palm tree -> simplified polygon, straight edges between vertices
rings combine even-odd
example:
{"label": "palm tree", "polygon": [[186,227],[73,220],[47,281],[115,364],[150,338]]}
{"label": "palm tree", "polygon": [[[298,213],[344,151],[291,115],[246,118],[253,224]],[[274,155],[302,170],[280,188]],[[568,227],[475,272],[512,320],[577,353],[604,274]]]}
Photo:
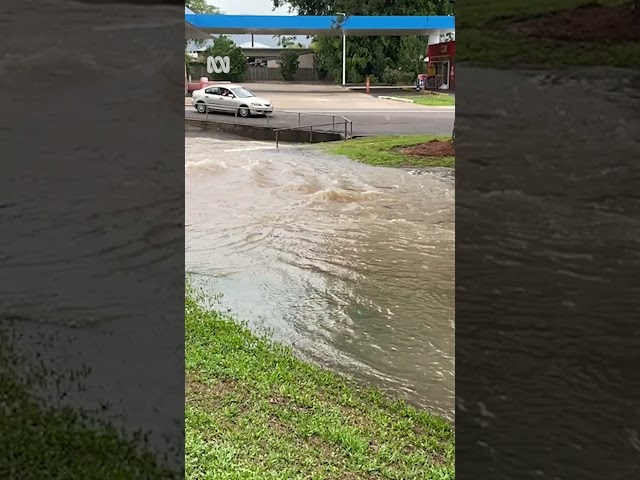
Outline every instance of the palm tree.
{"label": "palm tree", "polygon": [[[292,37],[281,35],[274,35],[273,38],[277,41],[277,45],[280,47],[284,48],[288,48],[294,45],[295,44],[294,39],[296,37],[290,36]],[[300,44],[297,45],[301,46]]]}

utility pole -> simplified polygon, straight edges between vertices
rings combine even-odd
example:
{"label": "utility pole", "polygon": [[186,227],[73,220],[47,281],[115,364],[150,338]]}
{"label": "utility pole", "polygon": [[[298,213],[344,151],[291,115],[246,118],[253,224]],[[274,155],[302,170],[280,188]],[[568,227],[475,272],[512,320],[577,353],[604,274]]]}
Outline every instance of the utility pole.
{"label": "utility pole", "polygon": [[342,81],[342,85],[345,86],[346,84],[346,34],[343,28],[343,24],[346,17],[346,13],[338,12],[336,14],[337,18],[336,23],[337,28],[342,29]]}
{"label": "utility pole", "polygon": [[345,86],[346,84],[346,35],[343,29],[343,42],[342,63],[342,85]]}

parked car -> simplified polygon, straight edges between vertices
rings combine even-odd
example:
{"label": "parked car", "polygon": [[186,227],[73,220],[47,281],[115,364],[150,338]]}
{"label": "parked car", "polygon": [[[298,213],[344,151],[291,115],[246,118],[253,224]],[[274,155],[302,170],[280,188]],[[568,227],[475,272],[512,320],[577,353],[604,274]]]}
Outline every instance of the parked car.
{"label": "parked car", "polygon": [[267,115],[273,112],[273,105],[271,101],[257,96],[247,89],[239,85],[231,84],[210,84],[207,87],[194,91],[192,95],[192,104],[199,113],[204,113],[208,111],[233,112],[242,117],[248,117],[252,115]]}

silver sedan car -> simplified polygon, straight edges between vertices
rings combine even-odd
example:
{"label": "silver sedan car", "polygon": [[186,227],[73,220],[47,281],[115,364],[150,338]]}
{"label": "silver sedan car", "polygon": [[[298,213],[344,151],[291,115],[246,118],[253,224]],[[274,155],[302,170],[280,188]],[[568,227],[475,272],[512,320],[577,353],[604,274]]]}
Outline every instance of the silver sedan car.
{"label": "silver sedan car", "polygon": [[273,113],[273,106],[272,102],[264,98],[258,97],[247,89],[239,85],[231,84],[211,84],[206,87],[199,90],[194,91],[192,95],[192,104],[199,113],[204,113],[208,111],[230,112],[235,113],[242,117],[248,117],[252,115],[267,115]]}

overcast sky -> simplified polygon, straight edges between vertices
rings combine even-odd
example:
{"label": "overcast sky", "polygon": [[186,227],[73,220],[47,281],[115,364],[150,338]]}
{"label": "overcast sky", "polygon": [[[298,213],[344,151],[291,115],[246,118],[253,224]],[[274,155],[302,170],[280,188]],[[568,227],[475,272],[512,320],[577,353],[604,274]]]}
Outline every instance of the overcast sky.
{"label": "overcast sky", "polygon": [[[207,0],[210,4],[214,5],[220,9],[222,13],[233,15],[291,15],[288,11],[288,7],[282,7],[272,11],[273,5],[272,0]],[[255,35],[254,41],[270,46],[276,46],[276,42],[271,36]],[[232,38],[238,44],[246,43],[251,41],[251,35],[233,35]],[[303,36],[295,39],[304,45],[308,45],[311,41]]]}
{"label": "overcast sky", "polygon": [[223,13],[230,14],[263,15],[289,15],[287,7],[282,7],[272,12],[273,4],[272,0],[208,0],[208,2],[219,8]]}

